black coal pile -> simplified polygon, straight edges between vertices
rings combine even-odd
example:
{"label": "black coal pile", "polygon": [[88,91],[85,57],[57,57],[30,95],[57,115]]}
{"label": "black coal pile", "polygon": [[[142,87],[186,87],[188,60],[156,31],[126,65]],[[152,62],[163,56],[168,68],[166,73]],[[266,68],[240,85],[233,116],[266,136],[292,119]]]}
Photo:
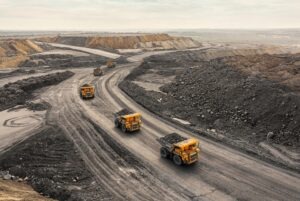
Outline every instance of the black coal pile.
{"label": "black coal pile", "polygon": [[8,77],[21,75],[28,74],[32,74],[36,73],[36,70],[30,69],[32,70],[25,69],[27,70],[23,69],[18,69],[10,72],[0,73],[0,78],[4,78]]}
{"label": "black coal pile", "polygon": [[55,68],[60,68],[81,67],[93,67],[105,64],[107,60],[107,58],[99,56],[89,55],[91,56],[78,56],[66,55],[54,54],[46,55],[39,54],[31,56],[28,60],[27,60],[20,65],[20,67],[43,67],[45,66]]}
{"label": "black coal pile", "polygon": [[162,90],[180,102],[180,104],[173,107],[173,112],[180,115],[184,119],[189,119],[194,123],[203,126],[225,130],[234,135],[256,143],[266,140],[270,140],[285,145],[300,145],[300,99],[299,95],[293,93],[289,88],[284,86],[257,76],[249,76],[227,66],[217,60],[214,60],[203,64],[199,68],[186,70],[185,72],[177,77],[175,82],[162,87]]}
{"label": "black coal pile", "polygon": [[59,200],[66,200],[70,201],[81,200],[93,200],[93,194],[89,192],[89,187],[93,181],[92,176],[85,166],[79,155],[75,149],[74,145],[63,133],[59,128],[50,126],[43,129],[43,130],[9,150],[0,156],[0,171],[8,171],[9,175],[13,175],[12,177],[27,181],[36,191],[46,196]]}
{"label": "black coal pile", "polygon": [[[85,67],[97,67],[103,65],[105,65],[108,59],[108,58],[101,56],[96,55],[82,56],[65,55],[57,54],[48,54],[50,55],[44,54],[35,54],[37,55],[33,55],[28,59],[19,65],[21,66],[19,67],[43,67],[60,68],[64,68]],[[116,58],[116,63],[121,64],[128,63],[127,59],[122,56],[117,59]]]}
{"label": "black coal pile", "polygon": [[[244,140],[254,144],[264,141],[269,141],[288,146],[300,147],[300,98],[298,94],[288,87],[267,79],[259,74],[252,75],[244,73],[226,63],[221,59],[214,59],[209,61],[199,60],[197,55],[178,53],[152,57],[148,59],[138,68],[134,70],[120,86],[124,91],[144,106],[149,109],[164,116],[170,116],[180,118],[188,121],[198,127],[213,129],[218,129],[224,131],[230,138]],[[138,76],[148,72],[153,68],[159,75],[167,74],[169,68],[173,74],[177,75],[175,81],[160,88],[165,94],[151,91],[147,91],[131,82]],[[174,72],[175,66],[181,67],[181,71]],[[174,57],[174,63],[170,58]]]}
{"label": "black coal pile", "polygon": [[33,111],[41,111],[48,110],[51,106],[50,104],[44,101],[40,101],[42,102],[27,102],[25,105],[26,108]]}
{"label": "black coal pile", "polygon": [[156,140],[159,142],[163,145],[169,145],[170,143],[170,145],[183,141],[188,139],[176,133],[172,133],[170,134],[169,134],[165,136],[158,139]]}
{"label": "black coal pile", "polygon": [[70,71],[64,71],[66,72],[61,72],[49,74],[44,76],[34,77],[29,78],[21,80],[18,81],[13,83],[9,83],[0,88],[0,111],[3,110],[13,107],[17,105],[21,105],[23,104],[32,97],[32,92],[35,90],[43,87],[52,85],[57,84],[62,81],[72,76],[73,76],[74,73]]}

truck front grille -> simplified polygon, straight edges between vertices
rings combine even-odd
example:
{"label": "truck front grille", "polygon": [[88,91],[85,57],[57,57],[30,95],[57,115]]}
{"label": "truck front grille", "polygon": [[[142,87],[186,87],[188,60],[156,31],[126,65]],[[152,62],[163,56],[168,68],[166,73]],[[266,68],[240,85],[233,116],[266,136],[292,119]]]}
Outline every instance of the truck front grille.
{"label": "truck front grille", "polygon": [[198,154],[197,153],[194,153],[190,154],[190,160],[193,161],[197,160],[198,158]]}
{"label": "truck front grille", "polygon": [[132,124],[132,130],[135,130],[139,129],[139,125],[137,124]]}

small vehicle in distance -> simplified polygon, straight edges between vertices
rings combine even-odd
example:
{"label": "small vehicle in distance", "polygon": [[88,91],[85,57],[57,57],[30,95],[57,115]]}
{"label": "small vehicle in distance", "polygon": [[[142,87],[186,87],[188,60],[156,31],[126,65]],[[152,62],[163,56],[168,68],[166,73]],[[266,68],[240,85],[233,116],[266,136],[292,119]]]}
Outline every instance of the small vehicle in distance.
{"label": "small vehicle in distance", "polygon": [[80,94],[81,98],[86,99],[90,98],[94,98],[95,91],[95,87],[93,85],[89,84],[85,84],[81,86],[80,89]]}

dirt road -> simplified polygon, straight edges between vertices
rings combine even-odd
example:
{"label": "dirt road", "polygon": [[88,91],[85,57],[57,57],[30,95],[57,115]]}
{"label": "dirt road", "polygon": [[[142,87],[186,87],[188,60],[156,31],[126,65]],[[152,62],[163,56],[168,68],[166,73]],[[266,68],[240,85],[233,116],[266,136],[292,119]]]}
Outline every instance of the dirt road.
{"label": "dirt road", "polygon": [[[300,200],[300,175],[292,172],[275,167],[264,162],[227,147],[201,137],[195,136],[184,129],[158,118],[137,104],[120,90],[117,85],[138,63],[133,63],[121,66],[105,73],[104,77],[96,78],[91,73],[93,69],[83,69],[75,70],[75,76],[55,87],[48,89],[41,97],[53,106],[48,118],[49,123],[56,124],[64,129],[65,133],[73,140],[83,159],[100,184],[110,191],[114,198],[120,200]],[[201,142],[201,158],[198,163],[190,167],[176,167],[172,162],[159,158],[159,145],[156,140],[157,137],[163,136],[171,132],[179,132],[186,136],[193,136],[199,138]],[[114,128],[112,113],[124,107],[128,107],[141,113],[143,117],[143,127],[141,132],[134,134],[125,134]],[[85,101],[79,98],[78,87],[85,82],[95,83],[97,89],[95,99]]]}
{"label": "dirt road", "polygon": [[102,56],[107,57],[112,59],[116,59],[120,57],[121,55],[105,51],[97,49],[93,49],[89,48],[74,46],[61,44],[55,43],[49,43],[47,44],[57,48],[65,48],[73,50],[78,50],[87,53]]}
{"label": "dirt road", "polygon": [[[300,200],[300,175],[296,173],[273,166],[262,161],[200,136],[192,134],[188,131],[156,116],[136,103],[119,89],[118,85],[131,70],[139,65],[138,62],[119,66],[113,69],[105,70],[104,76],[95,78],[92,74],[93,68],[77,69],[72,70],[76,75],[56,86],[49,87],[39,96],[53,107],[47,115],[47,124],[61,127],[66,135],[72,140],[86,165],[94,176],[98,186],[104,187],[100,198],[96,196],[95,200],[219,200],[261,200],[265,201],[272,200]],[[156,139],[171,132],[178,132],[185,136],[200,138],[201,144],[201,158],[197,164],[187,167],[177,167],[170,161],[160,158],[159,145]],[[113,126],[113,113],[124,107],[128,107],[141,113],[143,117],[143,126],[141,132],[130,134],[124,134]],[[81,100],[78,90],[79,86],[87,82],[96,85],[96,97],[92,100]],[[132,61],[142,60],[143,54],[136,58],[130,60]]]}
{"label": "dirt road", "polygon": [[7,148],[8,148],[13,144],[21,141],[34,134],[39,128],[43,127],[44,119],[46,111],[31,111],[24,108],[13,111],[8,112],[7,110],[3,111],[0,112],[0,131],[1,129],[0,138],[0,153]]}

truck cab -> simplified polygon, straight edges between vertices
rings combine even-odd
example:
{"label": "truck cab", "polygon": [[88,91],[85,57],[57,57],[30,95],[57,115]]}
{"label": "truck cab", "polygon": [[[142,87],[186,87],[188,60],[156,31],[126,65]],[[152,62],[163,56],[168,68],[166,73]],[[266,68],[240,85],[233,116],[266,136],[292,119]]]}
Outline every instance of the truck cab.
{"label": "truck cab", "polygon": [[108,68],[112,68],[116,67],[116,62],[110,59],[110,60],[107,61],[106,65]]}
{"label": "truck cab", "polygon": [[198,140],[194,138],[190,138],[188,139],[176,133],[172,133],[158,139],[157,140],[162,146],[160,149],[160,153],[162,158],[168,158],[173,160],[173,161],[176,165],[180,165],[184,164],[189,165],[198,161],[200,150],[199,146],[199,142]]}
{"label": "truck cab", "polygon": [[98,67],[94,69],[93,72],[94,76],[102,76],[103,74],[103,72],[101,68],[99,67]]}
{"label": "truck cab", "polygon": [[198,160],[199,146],[199,142],[197,139],[191,138],[192,139],[188,139],[175,144],[174,145],[174,153],[182,157],[181,158],[181,159],[184,164],[191,164],[197,161]]}
{"label": "truck cab", "polygon": [[116,128],[122,128],[120,129],[124,132],[131,132],[139,130],[141,126],[141,114],[132,112],[126,109],[124,109],[114,114],[115,118],[115,120],[114,120]]}
{"label": "truck cab", "polygon": [[93,85],[87,84],[85,84],[81,86],[80,89],[80,96],[84,99],[90,98],[94,98],[95,89]]}

